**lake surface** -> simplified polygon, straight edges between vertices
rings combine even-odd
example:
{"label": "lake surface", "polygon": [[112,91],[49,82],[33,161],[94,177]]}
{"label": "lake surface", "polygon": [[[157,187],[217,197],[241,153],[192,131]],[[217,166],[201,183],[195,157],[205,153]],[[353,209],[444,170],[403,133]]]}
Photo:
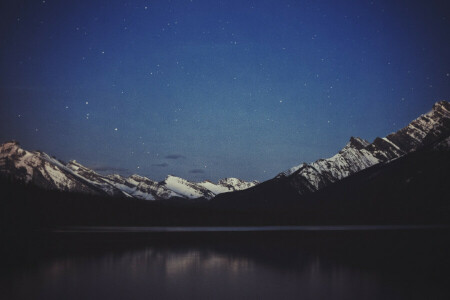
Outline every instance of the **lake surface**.
{"label": "lake surface", "polygon": [[6,240],[1,244],[0,273],[0,299],[350,299],[450,299],[450,231],[445,228],[411,228],[378,228],[350,230],[342,228],[322,228],[270,230],[255,231],[243,230],[226,231],[222,230],[160,231],[126,229],[92,230],[80,228]]}

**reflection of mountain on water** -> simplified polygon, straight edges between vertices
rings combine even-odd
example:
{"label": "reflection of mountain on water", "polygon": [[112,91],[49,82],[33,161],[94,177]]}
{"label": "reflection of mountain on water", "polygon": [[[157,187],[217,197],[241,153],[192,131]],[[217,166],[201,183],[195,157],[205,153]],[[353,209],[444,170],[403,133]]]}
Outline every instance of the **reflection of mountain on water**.
{"label": "reflection of mountain on water", "polygon": [[[44,299],[59,299],[63,294],[65,299],[96,298],[121,299],[159,298],[163,295],[179,299],[211,299],[250,298],[271,299],[275,298],[336,299],[360,298],[369,299],[390,299],[439,297],[445,293],[447,278],[443,275],[450,265],[449,259],[446,254],[450,248],[448,231],[427,230],[427,231],[300,233],[259,233],[169,234],[157,235],[142,242],[130,241],[119,241],[111,236],[101,241],[71,240],[43,243],[32,240],[20,251],[2,255],[2,275],[0,279],[0,295],[7,295],[6,299],[24,299],[39,295]],[[74,293],[66,297],[68,290]],[[431,283],[434,290],[428,289]]]}

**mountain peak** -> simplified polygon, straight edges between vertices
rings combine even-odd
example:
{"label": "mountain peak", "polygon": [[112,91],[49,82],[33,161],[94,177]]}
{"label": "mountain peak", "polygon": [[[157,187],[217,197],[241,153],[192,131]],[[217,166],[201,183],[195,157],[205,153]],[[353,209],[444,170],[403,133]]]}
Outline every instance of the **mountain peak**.
{"label": "mountain peak", "polygon": [[364,148],[370,144],[369,142],[363,139],[358,137],[354,137],[352,136],[346,146],[349,147],[359,150],[363,149]]}
{"label": "mountain peak", "polygon": [[132,180],[139,183],[139,182],[143,182],[147,184],[156,184],[156,182],[144,176],[142,176],[137,174],[133,174],[128,177],[128,181]]}
{"label": "mountain peak", "polygon": [[163,181],[164,182],[166,182],[172,180],[179,180],[188,181],[180,177],[170,174],[168,174]]}
{"label": "mountain peak", "polygon": [[7,141],[2,144],[1,146],[6,145],[13,145],[20,146],[20,143],[19,142],[15,140],[10,140],[12,141]]}
{"label": "mountain peak", "polygon": [[145,177],[137,174],[133,174],[128,177],[128,178],[140,180],[142,180],[149,179]]}
{"label": "mountain peak", "polygon": [[4,143],[0,145],[0,153],[2,153],[2,156],[7,156],[15,154],[23,155],[26,152],[20,147],[20,143],[16,141],[12,140],[14,141],[9,141]]}
{"label": "mountain peak", "polygon": [[436,110],[443,109],[447,111],[450,111],[450,104],[449,102],[445,100],[441,100],[441,101],[436,102],[433,106],[432,110]]}
{"label": "mountain peak", "polygon": [[0,145],[0,149],[9,149],[15,147],[20,148],[20,143],[14,140],[10,141],[8,141]]}

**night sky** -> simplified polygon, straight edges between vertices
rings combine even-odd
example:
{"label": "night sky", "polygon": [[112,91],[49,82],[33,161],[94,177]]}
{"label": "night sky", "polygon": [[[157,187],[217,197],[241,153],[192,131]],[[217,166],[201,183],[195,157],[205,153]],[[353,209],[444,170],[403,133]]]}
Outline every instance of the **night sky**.
{"label": "night sky", "polygon": [[27,150],[39,149],[66,161],[74,159],[103,173],[140,174],[159,181],[171,174],[195,181],[233,177],[249,180],[266,180],[295,165],[331,156],[343,147],[351,135],[371,140],[399,129],[421,114],[428,112],[435,101],[448,99],[450,88],[450,10],[445,1],[215,1],[211,0],[155,1],[47,1],[2,1],[0,12],[0,142],[16,139]]}

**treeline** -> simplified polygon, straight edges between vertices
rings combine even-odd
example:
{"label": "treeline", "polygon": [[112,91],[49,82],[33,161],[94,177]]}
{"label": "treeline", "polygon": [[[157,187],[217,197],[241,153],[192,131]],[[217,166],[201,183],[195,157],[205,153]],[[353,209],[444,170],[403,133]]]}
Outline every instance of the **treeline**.
{"label": "treeline", "polygon": [[215,208],[205,201],[191,201],[183,199],[168,201],[152,201],[124,198],[108,197],[66,192],[44,190],[31,184],[27,184],[3,178],[0,181],[0,190],[3,196],[0,204],[1,226],[3,230],[26,230],[36,228],[51,228],[63,226],[185,226],[230,225],[254,225],[295,224],[298,220],[294,213],[287,219],[287,211],[275,213],[271,211],[252,211],[224,208]]}

